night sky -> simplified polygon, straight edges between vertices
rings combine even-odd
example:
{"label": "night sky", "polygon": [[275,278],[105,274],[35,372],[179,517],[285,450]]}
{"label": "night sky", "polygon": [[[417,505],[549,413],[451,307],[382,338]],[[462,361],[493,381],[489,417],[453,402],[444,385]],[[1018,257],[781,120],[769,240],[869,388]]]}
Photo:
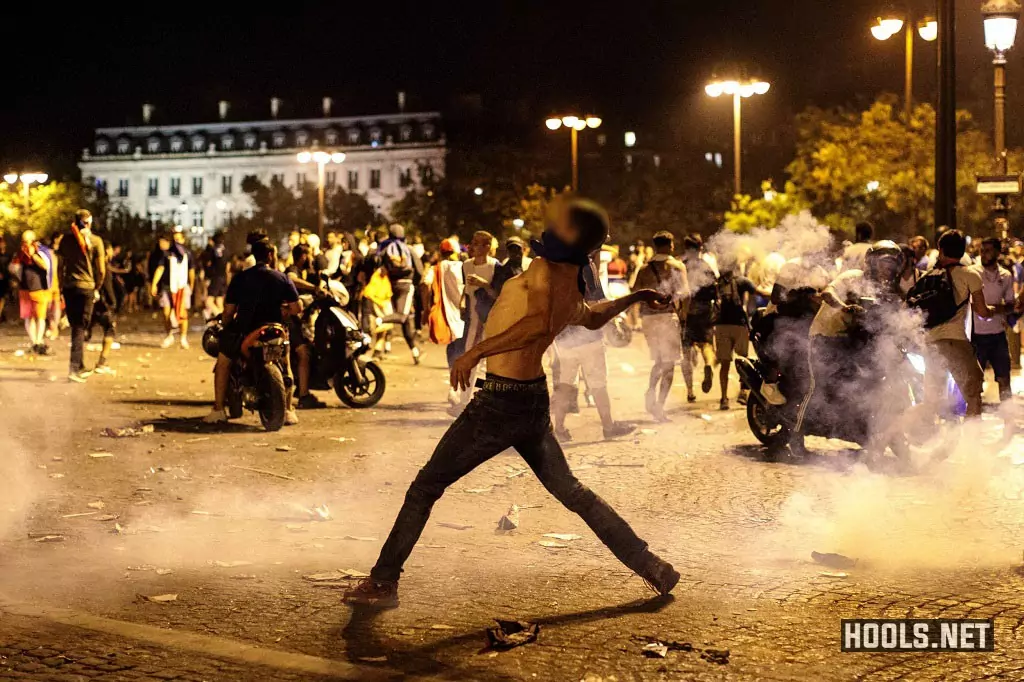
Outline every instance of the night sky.
{"label": "night sky", "polygon": [[[630,128],[659,143],[728,132],[728,106],[703,96],[703,85],[716,65],[741,60],[774,84],[771,93],[748,106],[751,127],[781,125],[806,105],[860,104],[882,91],[902,92],[903,39],[878,43],[867,30],[882,3],[871,0],[649,0],[573,2],[496,0],[428,2],[335,2],[225,3],[78,3],[70,10],[43,3],[9,4],[5,11],[5,70],[0,111],[0,165],[13,169],[35,165],[56,174],[73,173],[75,160],[97,126],[139,123],[141,102],[153,102],[157,124],[215,120],[218,99],[232,102],[231,118],[266,118],[271,95],[284,99],[283,116],[318,116],[322,96],[333,96],[337,116],[394,111],[396,90],[406,90],[410,109],[450,109],[459,95],[479,94],[486,107],[521,112],[524,119],[574,105],[603,115],[612,134]],[[990,114],[991,71],[983,44],[979,0],[958,0],[959,103],[972,109],[987,127]],[[1024,128],[1013,115],[1024,103],[1024,48],[1010,54],[1010,144],[1024,143]],[[934,44],[917,41],[917,98],[934,97]]]}

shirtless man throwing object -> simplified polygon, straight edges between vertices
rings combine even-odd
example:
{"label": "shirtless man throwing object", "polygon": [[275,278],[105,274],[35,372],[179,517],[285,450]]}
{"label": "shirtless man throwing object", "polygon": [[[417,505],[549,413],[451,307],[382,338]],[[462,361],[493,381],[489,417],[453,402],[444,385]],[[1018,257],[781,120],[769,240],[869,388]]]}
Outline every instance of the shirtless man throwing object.
{"label": "shirtless man throwing object", "polygon": [[635,303],[668,306],[672,299],[652,290],[639,290],[624,298],[589,305],[583,301],[580,268],[588,264],[588,254],[604,243],[608,229],[607,216],[598,205],[576,198],[557,204],[542,239],[532,244],[537,257],[528,270],[506,283],[487,320],[484,340],[460,357],[451,368],[451,384],[456,390],[466,388],[473,368],[484,358],[488,358],[488,375],[476,383],[479,389],[465,411],[452,423],[428,462],[413,481],[392,530],[369,577],[345,594],[345,602],[390,607],[398,606],[397,584],[404,564],[425,527],[432,508],[447,487],[510,446],[515,448],[548,490],[569,509],[579,514],[616,557],[662,595],[670,593],[680,577],[670,564],[655,556],[614,509],[575,478],[552,431],[547,386],[541,358],[557,334],[570,324],[596,330]]}

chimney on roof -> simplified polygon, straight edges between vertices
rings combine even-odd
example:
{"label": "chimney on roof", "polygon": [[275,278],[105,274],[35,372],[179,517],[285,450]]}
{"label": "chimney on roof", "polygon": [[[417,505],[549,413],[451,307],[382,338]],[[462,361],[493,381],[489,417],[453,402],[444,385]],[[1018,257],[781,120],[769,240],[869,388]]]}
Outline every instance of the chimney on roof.
{"label": "chimney on roof", "polygon": [[331,116],[333,101],[332,97],[323,97],[322,102],[323,115],[326,118]]}
{"label": "chimney on roof", "polygon": [[218,102],[218,108],[219,120],[225,121],[228,115],[229,108],[230,104],[227,100],[222,100]]}
{"label": "chimney on roof", "polygon": [[150,122],[154,107],[151,103],[144,103],[142,106],[142,116],[143,124],[148,125]]}
{"label": "chimney on roof", "polygon": [[400,113],[404,112],[406,104],[406,95],[405,91],[397,91],[397,99],[398,109]]}
{"label": "chimney on roof", "polygon": [[276,119],[279,113],[281,101],[279,97],[272,97],[270,101],[270,109],[271,117]]}

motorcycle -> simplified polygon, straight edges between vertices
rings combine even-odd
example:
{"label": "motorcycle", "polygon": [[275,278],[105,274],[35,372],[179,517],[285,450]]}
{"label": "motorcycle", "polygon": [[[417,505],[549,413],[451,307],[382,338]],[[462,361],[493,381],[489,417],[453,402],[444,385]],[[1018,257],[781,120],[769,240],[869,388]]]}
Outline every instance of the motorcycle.
{"label": "motorcycle", "polygon": [[[232,419],[240,418],[246,409],[258,413],[262,425],[268,431],[279,431],[284,423],[290,386],[285,363],[289,349],[288,331],[282,324],[273,323],[262,326],[248,334],[242,341],[240,358],[232,361],[226,398],[227,416]],[[215,359],[218,355],[219,338],[224,328],[219,315],[211,321],[203,335],[203,349]]]}
{"label": "motorcycle", "polygon": [[344,405],[354,408],[374,407],[382,398],[386,388],[385,374],[379,364],[364,357],[372,351],[372,338],[362,331],[356,318],[344,307],[348,300],[348,293],[342,284],[324,277],[322,292],[306,305],[303,315],[303,326],[312,330],[312,347],[310,377],[310,389],[315,390],[333,390]]}
{"label": "motorcycle", "polygon": [[[924,400],[926,362],[923,356],[904,345],[896,345],[895,363],[868,363],[864,366],[851,366],[852,371],[851,384],[849,404],[831,404],[827,410],[809,408],[805,415],[802,430],[804,434],[851,441],[865,447],[887,447],[901,460],[918,459],[917,451],[925,451],[932,460],[942,459],[955,447],[956,437],[953,430],[966,413],[966,406],[952,377],[948,377],[942,407],[934,423],[913,425],[900,418]],[[764,445],[770,448],[783,447],[789,442],[797,421],[798,403],[801,399],[779,367],[769,360],[765,326],[754,322],[750,337],[757,359],[737,358],[735,363],[742,385],[750,390],[747,406],[747,421],[752,434]],[[874,328],[870,320],[858,319],[851,334],[851,352],[862,352],[876,338],[868,329]],[[773,404],[761,391],[766,382],[781,387],[788,400],[782,405]],[[876,314],[880,306],[872,299],[861,299],[868,316]],[[869,387],[874,398],[868,406],[858,385]]]}

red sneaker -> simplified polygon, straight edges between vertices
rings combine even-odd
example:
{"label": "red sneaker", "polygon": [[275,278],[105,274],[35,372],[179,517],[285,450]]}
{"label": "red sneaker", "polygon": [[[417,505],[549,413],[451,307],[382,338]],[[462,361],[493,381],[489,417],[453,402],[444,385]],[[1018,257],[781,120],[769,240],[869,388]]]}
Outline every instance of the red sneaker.
{"label": "red sneaker", "polygon": [[387,609],[394,608],[399,605],[397,581],[390,581],[376,580],[372,578],[366,578],[361,581],[353,588],[346,591],[343,596],[343,603],[366,605]]}

